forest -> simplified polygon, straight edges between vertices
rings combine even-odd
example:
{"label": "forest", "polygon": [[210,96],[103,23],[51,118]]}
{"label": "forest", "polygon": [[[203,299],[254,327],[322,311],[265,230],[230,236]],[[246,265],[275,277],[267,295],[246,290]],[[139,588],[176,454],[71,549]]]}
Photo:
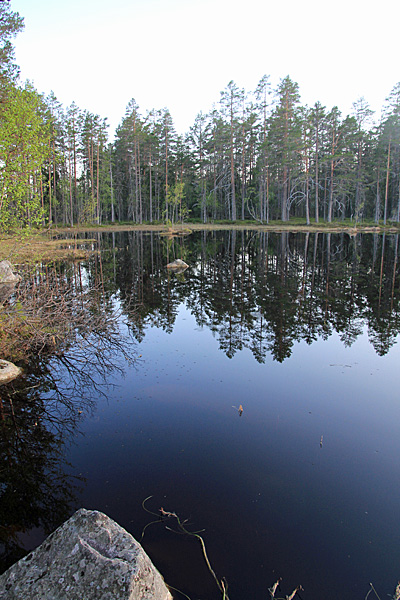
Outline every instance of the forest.
{"label": "forest", "polygon": [[175,223],[187,220],[208,223],[216,221],[249,221],[264,224],[297,218],[307,224],[348,220],[355,225],[364,222],[386,225],[400,222],[400,82],[394,86],[385,103],[380,121],[376,122],[366,98],[355,99],[351,115],[343,115],[337,106],[327,108],[317,101],[312,107],[301,104],[299,85],[287,76],[273,89],[268,75],[263,75],[254,91],[243,90],[232,81],[225,87],[209,113],[200,112],[186,134],[178,135],[168,108],[141,111],[134,99],[130,100],[114,136],[108,129],[107,118],[78,107],[75,103],[64,108],[54,93],[44,96],[29,82],[21,83],[14,60],[13,37],[24,28],[23,18],[11,10],[9,2],[0,2],[0,228],[4,231],[31,226],[74,225],[115,223]]}

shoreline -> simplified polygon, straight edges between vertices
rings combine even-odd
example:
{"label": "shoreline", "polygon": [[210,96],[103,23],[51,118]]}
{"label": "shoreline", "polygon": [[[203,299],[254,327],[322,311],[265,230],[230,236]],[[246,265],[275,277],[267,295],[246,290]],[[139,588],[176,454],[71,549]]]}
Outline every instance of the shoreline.
{"label": "shoreline", "polygon": [[353,235],[360,233],[400,233],[400,226],[389,225],[385,226],[381,225],[361,225],[355,226],[347,224],[343,224],[313,223],[309,225],[294,223],[279,223],[261,224],[252,222],[250,223],[243,222],[239,223],[198,223],[184,222],[186,223],[169,226],[165,224],[116,224],[94,225],[82,225],[74,227],[58,227],[49,229],[48,232],[61,233],[69,233],[73,232],[80,233],[84,232],[119,231],[150,231],[178,233],[178,232],[189,233],[193,231],[200,231],[207,230],[211,231],[222,230],[254,230],[258,231],[283,232],[287,231],[295,233],[298,232],[338,233],[343,232]]}
{"label": "shoreline", "polygon": [[84,260],[96,250],[88,250],[84,245],[98,240],[94,239],[79,240],[76,236],[82,233],[89,233],[133,231],[154,232],[167,237],[176,237],[188,235],[197,231],[246,231],[280,233],[344,233],[352,237],[360,233],[396,234],[400,232],[400,226],[365,225],[353,226],[345,223],[339,224],[314,223],[308,226],[304,224],[294,223],[272,223],[268,224],[246,223],[188,223],[171,226],[164,224],[120,224],[90,225],[71,227],[53,227],[31,232],[18,231],[13,234],[6,234],[0,235],[0,260],[8,260],[15,266],[36,264],[40,262],[47,262]]}

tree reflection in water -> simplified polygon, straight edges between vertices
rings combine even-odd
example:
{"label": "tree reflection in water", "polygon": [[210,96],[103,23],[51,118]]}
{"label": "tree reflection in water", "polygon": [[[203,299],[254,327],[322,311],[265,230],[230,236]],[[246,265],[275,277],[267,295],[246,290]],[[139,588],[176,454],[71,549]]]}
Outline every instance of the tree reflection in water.
{"label": "tree reflection in water", "polygon": [[[94,410],[96,399],[107,391],[113,376],[123,374],[126,361],[133,361],[134,342],[121,325],[117,298],[107,294],[101,282],[92,277],[100,265],[97,259],[82,269],[74,265],[31,275],[11,300],[7,310],[12,312],[13,304],[26,310],[27,319],[33,319],[39,313],[42,325],[36,341],[31,339],[31,352],[24,358],[24,376],[0,388],[0,417],[1,421],[0,452],[0,563],[1,572],[26,553],[25,535],[34,528],[40,528],[45,535],[49,533],[70,516],[76,505],[76,494],[82,482],[81,478],[71,474],[72,468],[64,460],[65,447],[79,431],[79,422]],[[49,303],[49,290],[58,290],[58,300]],[[44,343],[48,334],[55,344]],[[78,270],[81,284],[76,286]],[[52,321],[50,334],[47,327]]]}
{"label": "tree reflection in water", "polygon": [[[141,341],[152,326],[172,332],[182,303],[195,316],[197,327],[209,327],[223,353],[230,358],[243,349],[250,350],[256,361],[263,364],[270,354],[279,363],[291,356],[295,343],[304,341],[308,344],[336,333],[345,345],[350,346],[364,330],[378,355],[387,354],[400,332],[400,292],[398,272],[398,235],[319,233],[299,234],[246,231],[198,232],[184,238],[165,239],[154,233],[132,231],[119,234],[98,234],[99,254],[76,266],[61,265],[51,272],[45,269],[33,275],[9,302],[6,308],[14,319],[20,301],[29,316],[40,309],[42,326],[35,344],[30,344],[22,378],[0,388],[1,441],[0,498],[2,561],[3,568],[25,553],[24,533],[38,526],[47,534],[74,511],[81,480],[72,476],[73,470],[64,460],[65,448],[79,431],[80,422],[95,409],[97,399],[133,359],[134,340]],[[191,267],[178,276],[167,272],[166,264],[176,258],[183,258]],[[64,318],[58,323],[45,311],[55,304]]]}
{"label": "tree reflection in water", "polygon": [[[139,302],[140,306],[130,324],[137,340],[143,339],[147,326],[156,326],[172,332],[180,304],[184,302],[196,319],[198,326],[209,328],[218,340],[220,349],[230,358],[243,348],[249,348],[258,362],[264,362],[269,354],[280,363],[290,357],[295,343],[303,340],[310,344],[318,338],[326,339],[336,331],[345,346],[352,345],[366,326],[370,341],[378,355],[387,354],[400,330],[399,310],[398,235],[362,234],[350,236],[346,233],[279,233],[231,230],[222,232],[198,232],[184,238],[165,241],[153,233],[131,232],[121,235],[114,284],[119,289],[122,305]],[[183,257],[190,267],[180,278],[166,272],[165,266],[172,257]],[[108,239],[104,237],[103,243],[107,247]]]}

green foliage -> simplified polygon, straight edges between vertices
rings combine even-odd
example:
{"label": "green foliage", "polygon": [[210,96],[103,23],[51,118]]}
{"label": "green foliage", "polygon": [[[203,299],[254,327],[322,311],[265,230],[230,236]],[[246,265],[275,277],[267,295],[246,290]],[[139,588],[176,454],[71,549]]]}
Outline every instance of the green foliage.
{"label": "green foliage", "polygon": [[10,10],[9,2],[0,2],[0,230],[51,224],[73,225],[77,223],[99,224],[109,221],[145,223],[184,221],[189,216],[204,223],[217,220],[268,223],[272,220],[305,219],[308,225],[312,214],[316,222],[348,219],[357,224],[369,219],[400,223],[400,83],[394,86],[386,102],[381,123],[369,130],[372,112],[363,97],[353,103],[353,116],[343,117],[336,106],[328,110],[317,101],[311,109],[300,104],[299,86],[286,75],[276,87],[273,101],[268,76],[263,76],[254,92],[248,93],[231,81],[221,93],[220,102],[207,114],[200,112],[187,135],[177,136],[169,109],[152,110],[142,115],[134,98],[129,102],[113,143],[108,143],[107,121],[73,104],[64,110],[52,92],[46,100],[30,85],[16,86],[12,39],[23,27],[23,18]]}
{"label": "green foliage", "polygon": [[174,222],[174,216],[176,215],[183,221],[187,215],[187,210],[183,203],[184,195],[184,188],[185,184],[182,182],[178,182],[173,186],[169,187],[167,195],[168,199],[168,204],[170,208],[171,219],[172,225]]}
{"label": "green foliage", "polygon": [[45,118],[45,109],[42,98],[28,82],[24,88],[10,87],[7,96],[7,101],[0,114],[0,228],[4,230],[16,227],[37,226],[43,223],[43,214],[40,191],[41,168],[49,153],[50,128]]}
{"label": "green foliage", "polygon": [[0,4],[0,81],[3,93],[4,91],[4,83],[8,80],[15,78],[17,71],[17,67],[13,64],[14,56],[14,49],[11,41],[14,36],[24,28],[23,18],[21,18],[19,14],[11,10],[9,2],[1,1]]}

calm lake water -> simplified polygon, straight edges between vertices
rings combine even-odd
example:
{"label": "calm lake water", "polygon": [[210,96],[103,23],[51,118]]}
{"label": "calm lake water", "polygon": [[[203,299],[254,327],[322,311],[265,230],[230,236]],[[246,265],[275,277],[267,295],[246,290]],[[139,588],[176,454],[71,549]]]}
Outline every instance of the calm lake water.
{"label": "calm lake water", "polygon": [[[86,286],[100,280],[109,310],[119,311],[118,335],[98,351],[73,348],[63,357],[37,358],[25,380],[3,387],[13,399],[14,425],[7,429],[1,448],[3,465],[0,494],[3,567],[42,541],[45,534],[82,506],[103,511],[139,539],[146,524],[142,544],[168,583],[195,599],[216,600],[222,597],[204,563],[198,539],[176,533],[174,518],[159,520],[142,507],[159,515],[159,508],[177,513],[189,531],[201,531],[214,572],[227,580],[230,600],[261,600],[268,597],[268,588],[281,576],[280,598],[290,594],[299,583],[304,589],[298,596],[304,600],[364,600],[371,581],[382,599],[392,593],[400,575],[400,417],[399,370],[400,286],[398,262],[398,235],[292,234],[224,231],[201,233],[171,240],[154,233],[130,232],[98,235],[96,247],[102,252],[79,266],[79,276]],[[167,273],[166,263],[182,257],[190,267],[182,274]],[[35,440],[35,450],[23,445],[23,438]]]}

